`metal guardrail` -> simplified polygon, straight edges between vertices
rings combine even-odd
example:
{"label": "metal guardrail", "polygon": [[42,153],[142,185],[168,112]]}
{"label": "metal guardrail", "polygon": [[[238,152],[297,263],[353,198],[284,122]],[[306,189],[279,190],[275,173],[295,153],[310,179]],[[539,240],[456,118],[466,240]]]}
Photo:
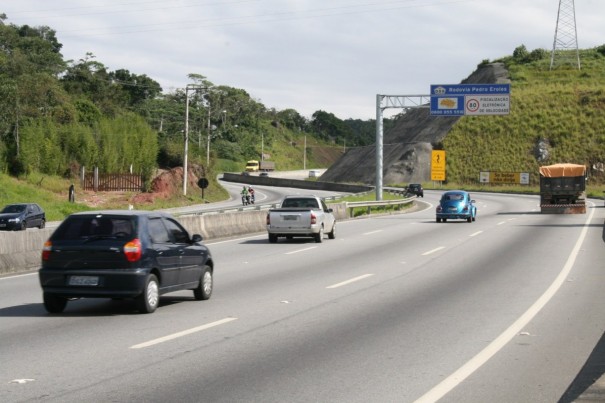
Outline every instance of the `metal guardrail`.
{"label": "metal guardrail", "polygon": [[[216,214],[234,212],[253,211],[257,211],[268,210],[274,208],[278,208],[281,202],[277,203],[263,204],[254,204],[243,206],[220,207],[218,208],[205,209],[197,211],[178,213],[173,213],[174,216],[184,216],[199,215]],[[322,199],[328,201],[333,201],[341,199],[346,196],[329,196]]]}
{"label": "metal guardrail", "polygon": [[371,201],[349,202],[344,203],[348,212],[349,217],[353,217],[355,208],[366,207],[367,209],[366,211],[369,216],[373,207],[385,207],[396,206],[400,210],[401,206],[411,204],[416,197],[409,197],[409,198],[393,200]]}
{"label": "metal guardrail", "polygon": [[[243,206],[221,207],[219,208],[205,209],[197,211],[180,213],[172,213],[176,216],[206,215],[213,214],[228,213],[250,211],[261,211],[279,207],[280,203],[271,203],[269,204],[258,204]],[[416,196],[402,199],[377,201],[343,202],[350,218],[354,216],[354,208],[367,207],[366,213],[370,216],[372,208],[379,207],[386,207],[397,206],[399,210],[401,206],[411,204]],[[394,188],[384,189],[390,193],[404,196],[408,193],[404,189]],[[322,199],[326,201],[337,201],[347,196],[329,196]],[[360,195],[367,194],[368,192],[357,193]]]}

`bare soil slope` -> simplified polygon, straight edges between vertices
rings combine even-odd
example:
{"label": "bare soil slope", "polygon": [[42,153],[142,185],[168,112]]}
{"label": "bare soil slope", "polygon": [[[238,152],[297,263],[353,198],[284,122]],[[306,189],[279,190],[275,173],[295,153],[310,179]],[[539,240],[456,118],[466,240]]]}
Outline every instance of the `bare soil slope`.
{"label": "bare soil slope", "polygon": [[[420,183],[430,181],[430,170],[431,152],[434,145],[442,141],[459,118],[453,117],[430,116],[430,108],[409,110],[389,132],[385,133],[383,141],[383,180],[384,184]],[[347,182],[371,184],[375,183],[376,157],[375,145],[349,150],[322,175],[321,180],[335,182]],[[509,83],[508,72],[502,63],[494,63],[481,66],[465,80],[462,84],[478,84]]]}

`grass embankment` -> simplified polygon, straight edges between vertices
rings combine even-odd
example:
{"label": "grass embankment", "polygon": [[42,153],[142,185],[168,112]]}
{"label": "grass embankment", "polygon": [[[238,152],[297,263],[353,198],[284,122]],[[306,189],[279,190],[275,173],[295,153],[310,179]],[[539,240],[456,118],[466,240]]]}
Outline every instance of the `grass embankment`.
{"label": "grass embankment", "polygon": [[[466,189],[469,184],[476,189],[484,189],[477,185],[480,171],[503,172],[530,172],[530,188],[537,193],[539,182],[538,166],[559,163],[584,164],[590,168],[589,185],[605,183],[605,131],[605,57],[595,49],[581,51],[582,69],[578,70],[572,66],[563,66],[549,70],[550,57],[525,64],[515,64],[511,59],[507,62],[511,80],[510,114],[503,116],[465,116],[458,121],[442,142],[447,154],[447,166],[448,178]],[[603,188],[590,186],[589,195],[603,197]],[[520,187],[520,191],[527,192],[528,188]]]}

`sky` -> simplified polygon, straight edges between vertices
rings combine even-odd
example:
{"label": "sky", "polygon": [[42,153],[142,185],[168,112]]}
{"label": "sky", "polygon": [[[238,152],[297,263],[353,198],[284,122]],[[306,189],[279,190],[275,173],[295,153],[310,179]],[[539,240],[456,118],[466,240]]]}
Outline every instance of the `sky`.
{"label": "sky", "polygon": [[[191,0],[4,0],[0,13],[6,13],[8,24],[38,26],[48,26],[56,31],[64,59],[78,61],[90,53],[110,71],[125,69],[136,75],[146,75],[160,84],[166,94],[193,83],[188,74],[200,74],[216,85],[223,85],[243,89],[254,99],[275,110],[294,109],[307,118],[319,110],[332,113],[341,119],[376,119],[376,95],[429,95],[431,84],[457,84],[470,75],[483,60],[492,60],[511,55],[516,47],[524,44],[529,51],[540,48],[552,51],[560,0]],[[587,49],[605,44],[605,0],[576,0],[575,5],[578,48]],[[574,0],[561,0],[565,4],[572,4]]]}

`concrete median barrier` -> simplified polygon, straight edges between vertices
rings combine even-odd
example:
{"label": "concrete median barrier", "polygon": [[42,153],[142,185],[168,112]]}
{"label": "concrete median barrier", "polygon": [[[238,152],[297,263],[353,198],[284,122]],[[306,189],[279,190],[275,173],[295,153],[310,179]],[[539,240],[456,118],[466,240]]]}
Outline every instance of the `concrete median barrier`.
{"label": "concrete median barrier", "polygon": [[[181,216],[176,219],[192,234],[201,234],[206,241],[266,231],[266,220],[267,210],[238,211],[198,215]],[[0,232],[0,275],[13,274],[35,270],[40,266],[41,251],[44,243],[52,234],[55,228],[46,228],[41,230],[37,229],[29,229],[25,231],[9,232]],[[328,204],[334,210],[334,214],[337,220],[347,219],[346,205],[342,203]]]}

